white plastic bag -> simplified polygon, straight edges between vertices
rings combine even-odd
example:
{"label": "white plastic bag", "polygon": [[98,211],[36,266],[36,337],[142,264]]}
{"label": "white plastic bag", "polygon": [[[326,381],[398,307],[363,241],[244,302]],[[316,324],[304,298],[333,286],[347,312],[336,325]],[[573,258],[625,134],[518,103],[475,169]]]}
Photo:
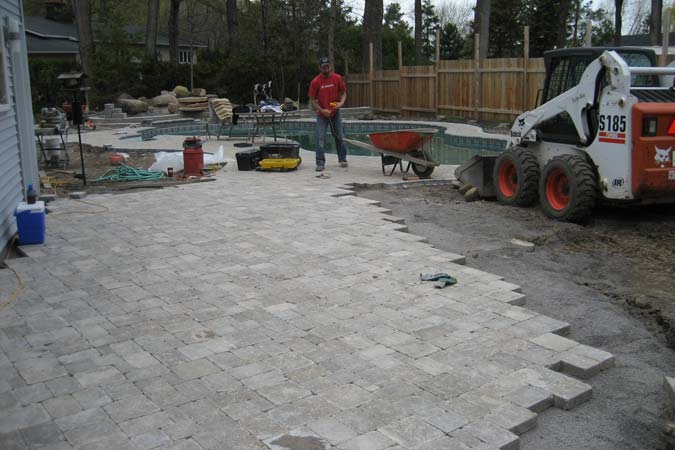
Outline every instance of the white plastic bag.
{"label": "white plastic bag", "polygon": [[[166,173],[168,168],[173,168],[174,173],[179,172],[184,170],[183,156],[182,152],[157,152],[155,155],[155,162],[150,166],[149,170],[165,172]],[[204,165],[219,164],[225,162],[225,154],[223,145],[220,145],[215,154],[204,153]]]}
{"label": "white plastic bag", "polygon": [[182,171],[184,169],[183,156],[182,152],[157,152],[155,155],[155,162],[150,166],[149,170],[165,172],[166,174],[168,168],[173,168],[174,173]]}

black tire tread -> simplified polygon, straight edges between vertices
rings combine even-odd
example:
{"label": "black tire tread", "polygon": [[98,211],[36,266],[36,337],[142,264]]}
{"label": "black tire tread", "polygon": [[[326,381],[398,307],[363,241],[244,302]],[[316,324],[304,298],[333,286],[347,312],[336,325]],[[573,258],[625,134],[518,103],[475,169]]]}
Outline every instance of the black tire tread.
{"label": "black tire tread", "polygon": [[[517,147],[506,151],[512,154],[518,163],[522,171],[522,176],[518,178],[519,188],[514,197],[510,202],[503,202],[523,207],[531,206],[537,203],[539,192],[539,176],[540,178],[539,164],[536,156],[531,150],[521,147]],[[495,183],[497,183],[498,164],[495,167]],[[495,189],[499,192],[498,183]]]}
{"label": "black tire tread", "polygon": [[[421,178],[426,178],[430,176],[433,172],[435,168],[434,166],[421,166],[420,164],[418,169],[418,164],[412,163],[412,169],[415,174]],[[425,151],[420,151],[412,154],[411,155],[421,159],[427,160],[431,160],[430,155]]]}
{"label": "black tire tread", "polygon": [[[562,160],[574,176],[575,189],[574,187],[575,198],[571,199],[572,208],[561,217],[553,217],[557,219],[576,223],[584,220],[591,214],[596,205],[597,193],[597,178],[594,170],[589,162],[580,156],[574,155],[561,155],[552,160]],[[542,177],[542,191],[541,195],[545,198],[545,190],[546,180]]]}

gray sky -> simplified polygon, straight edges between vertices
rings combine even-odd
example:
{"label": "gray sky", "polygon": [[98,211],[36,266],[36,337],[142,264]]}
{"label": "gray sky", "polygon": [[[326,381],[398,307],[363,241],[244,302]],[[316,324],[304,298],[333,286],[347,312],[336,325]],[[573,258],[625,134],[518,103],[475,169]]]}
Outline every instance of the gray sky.
{"label": "gray sky", "polygon": [[[634,24],[636,17],[648,14],[650,9],[650,0],[624,0],[623,33],[628,35],[631,31],[630,28]],[[384,0],[385,9],[389,3],[400,3],[406,19],[411,25],[414,23],[414,0]],[[437,9],[444,3],[475,6],[475,0],[432,0],[432,2]],[[613,14],[614,8],[614,0],[593,0],[593,9],[604,8]],[[346,3],[353,8],[354,13],[360,18],[362,18],[364,6],[364,0],[346,0]],[[663,0],[664,8],[672,6],[675,0]]]}

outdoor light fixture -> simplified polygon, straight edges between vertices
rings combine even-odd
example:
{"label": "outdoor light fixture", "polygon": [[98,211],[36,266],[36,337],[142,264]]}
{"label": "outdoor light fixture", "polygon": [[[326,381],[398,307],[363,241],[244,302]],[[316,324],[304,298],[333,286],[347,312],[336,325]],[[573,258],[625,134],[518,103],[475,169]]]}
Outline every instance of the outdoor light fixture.
{"label": "outdoor light fixture", "polygon": [[20,52],[21,48],[21,30],[20,23],[14,19],[10,19],[7,26],[6,31],[5,39],[8,44],[10,49],[12,53],[16,53]]}
{"label": "outdoor light fixture", "polygon": [[85,82],[87,75],[82,72],[70,72],[61,74],[57,78],[61,83],[64,90],[70,94],[71,112],[73,125],[77,125],[79,149],[81,161],[81,174],[74,176],[82,179],[85,186],[86,184],[86,176],[83,153],[81,134],[80,128],[84,121],[82,106],[81,96],[91,88],[85,86]]}

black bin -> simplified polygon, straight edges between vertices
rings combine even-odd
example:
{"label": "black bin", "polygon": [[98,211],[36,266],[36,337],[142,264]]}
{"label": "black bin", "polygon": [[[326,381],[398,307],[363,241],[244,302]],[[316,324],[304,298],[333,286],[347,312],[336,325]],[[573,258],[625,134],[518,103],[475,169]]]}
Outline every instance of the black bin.
{"label": "black bin", "polygon": [[236,153],[237,166],[239,171],[248,171],[255,170],[258,166],[261,159],[262,152],[260,148],[255,148],[247,150]]}
{"label": "black bin", "polygon": [[300,145],[296,143],[270,143],[272,144],[261,145],[260,147],[261,153],[262,151],[261,159],[276,158],[299,158],[299,153]]}

